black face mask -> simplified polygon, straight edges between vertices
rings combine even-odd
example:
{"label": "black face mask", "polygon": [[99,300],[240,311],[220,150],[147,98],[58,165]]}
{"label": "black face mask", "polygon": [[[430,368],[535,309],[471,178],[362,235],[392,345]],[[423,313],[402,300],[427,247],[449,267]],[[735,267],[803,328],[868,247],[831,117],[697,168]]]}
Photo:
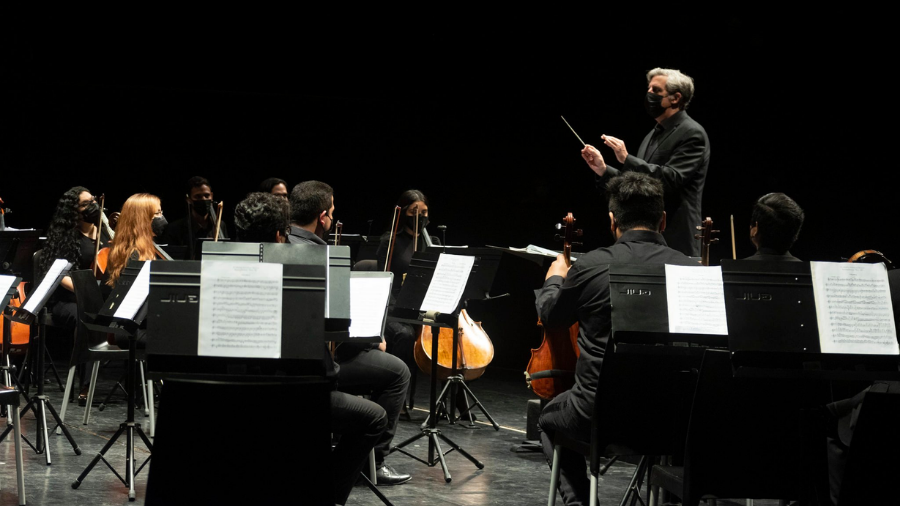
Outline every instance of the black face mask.
{"label": "black face mask", "polygon": [[208,214],[210,209],[212,205],[212,201],[202,200],[192,200],[192,207],[194,212],[199,215],[204,216]]}
{"label": "black face mask", "polygon": [[[411,230],[415,230],[416,226],[416,216],[415,215],[411,216],[406,216],[406,221],[405,225]],[[423,230],[429,222],[428,217],[424,215],[418,215],[418,221],[419,231]]]}
{"label": "black face mask", "polygon": [[151,223],[151,227],[153,232],[157,237],[161,237],[166,228],[168,224],[166,219],[162,216],[157,216],[159,217],[154,217]]}
{"label": "black face mask", "polygon": [[651,92],[647,92],[644,104],[646,112],[654,119],[665,113],[666,109],[660,104],[664,97]]}
{"label": "black face mask", "polygon": [[100,205],[96,202],[91,202],[88,207],[83,210],[81,214],[84,221],[88,223],[96,223],[100,216]]}

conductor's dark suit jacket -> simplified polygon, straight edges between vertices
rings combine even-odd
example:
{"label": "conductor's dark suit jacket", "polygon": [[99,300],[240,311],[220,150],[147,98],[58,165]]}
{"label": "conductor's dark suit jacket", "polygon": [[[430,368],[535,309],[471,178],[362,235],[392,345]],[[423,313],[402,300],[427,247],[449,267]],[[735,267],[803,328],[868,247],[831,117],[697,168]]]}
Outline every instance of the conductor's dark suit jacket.
{"label": "conductor's dark suit jacket", "polygon": [[[663,235],[669,247],[691,256],[700,256],[700,243],[694,236],[697,226],[701,224],[701,200],[710,157],[709,141],[705,129],[684,111],[680,111],[652,130],[644,139],[635,155],[629,154],[622,168],[609,167],[604,176],[598,179],[598,186],[604,189],[609,179],[628,171],[645,173],[661,180],[664,186],[665,209],[667,216],[667,225]],[[655,134],[654,146],[649,146]]]}

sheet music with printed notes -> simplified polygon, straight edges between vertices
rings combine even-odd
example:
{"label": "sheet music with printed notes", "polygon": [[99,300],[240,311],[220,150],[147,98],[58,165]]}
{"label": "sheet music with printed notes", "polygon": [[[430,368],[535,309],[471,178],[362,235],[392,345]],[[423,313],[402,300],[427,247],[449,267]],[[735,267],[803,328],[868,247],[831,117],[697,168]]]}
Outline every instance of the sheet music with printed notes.
{"label": "sheet music with printed notes", "polygon": [[16,278],[15,276],[5,275],[0,275],[0,294],[4,295],[11,289]]}
{"label": "sheet music with printed notes", "polygon": [[443,313],[452,313],[457,307],[468,280],[469,275],[474,265],[475,257],[471,256],[453,255],[441,253],[434,274],[420,308],[421,311],[437,311]]}
{"label": "sheet music with printed notes", "polygon": [[392,279],[389,275],[384,277],[350,277],[350,302],[351,324],[349,329],[350,337],[382,337],[387,304],[390,295]]}
{"label": "sheet music with printed notes", "polygon": [[724,335],[728,334],[721,266],[708,267],[680,266],[665,264],[669,329],[670,333],[680,333]]}
{"label": "sheet music with printed notes", "polygon": [[35,314],[38,304],[47,296],[50,289],[53,285],[57,277],[70,265],[68,261],[64,259],[56,259],[48,270],[39,286],[35,289],[25,302],[25,305],[21,308],[30,313]]}
{"label": "sheet music with printed notes", "polygon": [[198,356],[262,358],[281,358],[283,265],[267,263],[212,261],[202,261],[199,311]]}
{"label": "sheet music with printed notes", "polygon": [[129,320],[134,320],[135,316],[146,300],[149,294],[150,278],[150,261],[145,261],[139,273],[133,282],[124,299],[116,310],[113,316],[117,318]]}
{"label": "sheet music with printed notes", "polygon": [[887,273],[885,265],[842,262],[810,262],[821,349],[822,353],[871,354],[898,355],[899,351]]}

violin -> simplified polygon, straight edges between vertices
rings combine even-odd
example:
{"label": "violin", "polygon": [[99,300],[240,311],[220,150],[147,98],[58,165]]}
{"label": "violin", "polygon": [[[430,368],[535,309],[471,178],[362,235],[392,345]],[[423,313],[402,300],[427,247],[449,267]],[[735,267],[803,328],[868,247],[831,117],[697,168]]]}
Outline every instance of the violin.
{"label": "violin", "polygon": [[[25,347],[29,342],[30,330],[30,326],[26,324],[9,321],[11,351],[15,350],[15,347]],[[21,281],[16,288],[16,296],[11,299],[9,305],[13,307],[20,307],[25,298],[25,289],[26,281]],[[0,343],[5,343],[5,331],[6,325],[0,325]]]}
{"label": "violin", "polygon": [[710,249],[710,245],[720,240],[717,238],[713,238],[712,234],[720,232],[719,230],[713,230],[713,223],[712,218],[708,217],[703,220],[702,224],[696,227],[696,229],[701,232],[693,237],[701,240],[701,265],[705,266],[709,266],[710,256],[709,258]]}
{"label": "violin", "polygon": [[[440,328],[438,339],[437,376],[439,380],[444,381],[450,376],[460,374],[466,382],[479,378],[483,373],[494,357],[494,349],[491,341],[480,322],[473,321],[464,308],[458,319],[458,339],[456,353],[456,369],[452,369],[453,359],[453,329],[447,328]],[[430,374],[432,370],[432,356],[433,336],[430,326],[424,325],[415,344],[414,355],[416,363],[425,374]]]}
{"label": "violin", "polygon": [[[101,194],[100,207],[101,211],[96,225],[97,235],[95,242],[95,249],[94,260],[92,268],[96,279],[102,279],[106,271],[110,250],[109,246],[101,248],[100,245],[102,240],[102,236],[106,234],[110,245],[114,239],[115,232],[110,219],[108,219],[105,213],[105,194]],[[113,223],[117,221],[119,213],[117,212],[112,214],[113,218]]]}
{"label": "violin", "polygon": [[[545,329],[539,319],[538,326],[543,328],[542,342],[539,347],[531,350],[532,355],[525,372],[526,383],[539,397],[549,400],[574,386],[576,365],[580,352],[577,343],[579,332],[579,326],[577,322],[566,329]],[[557,224],[557,229],[562,231],[561,237],[564,243],[563,254],[567,265],[571,267],[571,245],[576,244],[573,238],[582,236],[582,230],[573,228],[575,220],[572,213],[568,213],[561,224]]]}
{"label": "violin", "polygon": [[5,203],[4,202],[2,198],[0,198],[0,231],[4,231],[6,227],[5,224],[5,212],[6,214],[7,209],[3,207]]}

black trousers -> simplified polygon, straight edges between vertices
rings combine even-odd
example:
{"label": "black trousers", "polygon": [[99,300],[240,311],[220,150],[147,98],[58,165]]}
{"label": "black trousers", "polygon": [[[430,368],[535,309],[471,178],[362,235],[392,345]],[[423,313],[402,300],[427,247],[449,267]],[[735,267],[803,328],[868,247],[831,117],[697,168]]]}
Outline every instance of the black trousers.
{"label": "black trousers", "polygon": [[[543,452],[549,464],[552,464],[553,450],[552,440],[557,433],[561,433],[572,439],[589,442],[591,433],[591,421],[580,415],[571,403],[569,397],[570,391],[566,391],[556,397],[546,405],[541,414],[538,424],[542,431],[541,436]],[[566,506],[589,504],[590,481],[587,475],[586,457],[579,452],[560,446],[560,456],[559,465],[560,469],[559,490]]]}
{"label": "black trousers", "polygon": [[333,432],[340,435],[340,440],[331,455],[331,466],[334,483],[334,496],[336,504],[345,504],[348,497],[368,457],[370,451],[381,438],[389,422],[384,409],[374,402],[346,393],[335,391],[331,393],[331,423]]}
{"label": "black trousers", "polygon": [[378,464],[383,463],[385,455],[389,452],[403,404],[406,398],[410,381],[410,371],[402,361],[394,356],[376,349],[366,349],[350,357],[339,358],[340,369],[338,383],[338,391],[354,395],[371,395],[371,400],[386,411],[387,423],[386,429],[375,445],[375,457]]}

